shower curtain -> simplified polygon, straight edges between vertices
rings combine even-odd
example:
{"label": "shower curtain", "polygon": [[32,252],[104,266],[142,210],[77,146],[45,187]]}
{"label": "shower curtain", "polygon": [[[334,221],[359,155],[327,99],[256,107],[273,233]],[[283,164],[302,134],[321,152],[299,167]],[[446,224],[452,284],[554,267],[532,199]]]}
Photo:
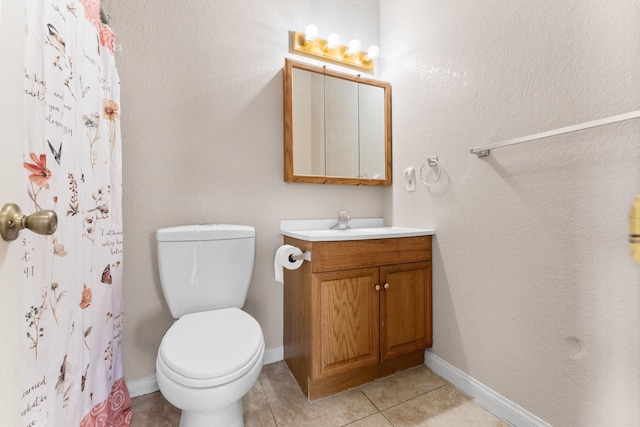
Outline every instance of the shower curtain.
{"label": "shower curtain", "polygon": [[59,229],[51,236],[41,236],[26,230],[21,232],[24,296],[23,353],[24,365],[21,413],[23,426],[128,426],[131,418],[129,396],[122,377],[120,342],[122,331],[122,266],[123,234],[121,207],[121,158],[119,80],[115,66],[113,32],[100,20],[100,0],[27,0],[26,5],[24,87],[25,128],[24,185],[23,211],[26,215],[42,209],[56,210]]}

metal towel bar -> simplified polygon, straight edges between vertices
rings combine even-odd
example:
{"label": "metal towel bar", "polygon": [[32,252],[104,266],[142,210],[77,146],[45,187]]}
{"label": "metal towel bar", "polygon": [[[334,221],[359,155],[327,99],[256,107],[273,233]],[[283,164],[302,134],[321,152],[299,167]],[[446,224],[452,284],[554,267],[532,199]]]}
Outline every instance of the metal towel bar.
{"label": "metal towel bar", "polygon": [[490,155],[490,150],[535,140],[591,128],[623,121],[633,119],[640,118],[640,110],[596,120],[539,133],[534,134],[527,136],[490,144],[470,149],[470,154],[475,154],[479,157],[484,157]]}

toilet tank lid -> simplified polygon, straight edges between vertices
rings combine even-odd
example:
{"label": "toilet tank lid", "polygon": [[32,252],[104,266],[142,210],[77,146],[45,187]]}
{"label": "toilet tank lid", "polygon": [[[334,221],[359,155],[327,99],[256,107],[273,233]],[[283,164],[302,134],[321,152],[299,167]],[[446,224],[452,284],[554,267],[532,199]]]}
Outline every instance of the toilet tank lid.
{"label": "toilet tank lid", "polygon": [[239,225],[217,224],[201,224],[197,225],[190,225],[173,227],[158,229],[156,233],[156,241],[195,241],[218,240],[225,240],[251,238],[255,237],[255,230],[252,226]]}

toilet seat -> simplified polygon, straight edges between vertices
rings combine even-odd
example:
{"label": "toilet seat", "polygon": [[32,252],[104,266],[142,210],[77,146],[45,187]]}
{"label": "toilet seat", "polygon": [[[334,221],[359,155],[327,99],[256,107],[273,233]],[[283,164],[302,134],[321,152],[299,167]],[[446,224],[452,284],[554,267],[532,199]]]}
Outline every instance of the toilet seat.
{"label": "toilet seat", "polygon": [[184,315],[171,326],[163,338],[158,353],[157,368],[176,382],[191,387],[213,387],[231,382],[248,372],[262,356],[264,352],[264,342],[261,329],[257,321],[248,314],[238,308],[228,308]]}

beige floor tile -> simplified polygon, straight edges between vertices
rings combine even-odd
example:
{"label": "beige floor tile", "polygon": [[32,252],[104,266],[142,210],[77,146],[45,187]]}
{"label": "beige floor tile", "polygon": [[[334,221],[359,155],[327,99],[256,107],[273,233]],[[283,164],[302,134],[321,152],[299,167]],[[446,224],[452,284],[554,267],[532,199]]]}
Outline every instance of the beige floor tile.
{"label": "beige floor tile", "polygon": [[157,392],[138,397],[132,399],[132,408],[133,414],[130,427],[174,427],[179,425],[181,411],[173,406],[164,399],[160,392]]}
{"label": "beige floor tile", "polygon": [[243,399],[243,411],[245,427],[277,427],[274,419],[260,380],[256,384]]}
{"label": "beige floor tile", "polygon": [[162,395],[158,392],[156,392],[132,398],[132,412],[135,413],[144,411],[150,409],[159,404],[162,399]]}
{"label": "beige floor tile", "polygon": [[260,375],[260,379],[271,376],[276,376],[289,373],[288,367],[284,361],[279,361],[271,364],[264,365]]}
{"label": "beige floor tile", "polygon": [[[422,366],[399,372],[390,377],[368,383],[359,388],[311,402],[304,396],[284,362],[278,362],[264,367],[259,380],[250,392],[243,398],[245,426],[250,427],[343,427],[418,427],[422,426],[431,427],[508,427],[487,411]],[[157,392],[131,399],[133,415],[131,427],[179,427],[180,411],[169,403]],[[386,409],[381,413],[376,407]]]}
{"label": "beige floor tile", "polygon": [[285,373],[271,376],[265,376],[260,380],[278,427],[319,427],[342,426],[354,421],[364,418],[377,412],[376,409],[360,390],[355,389],[321,399],[310,403],[298,386],[288,369]]}
{"label": "beige floor tile", "polygon": [[391,423],[380,413],[375,413],[377,414],[372,415],[360,420],[353,423],[348,424],[344,427],[393,427]]}
{"label": "beige floor tile", "polygon": [[391,408],[383,411],[384,416],[396,427],[509,427],[479,405],[457,390],[451,385],[447,385]]}
{"label": "beige floor tile", "polygon": [[381,411],[443,386],[447,383],[439,377],[432,373],[430,369],[423,365],[417,367],[398,372],[391,376],[370,382],[360,387],[360,388],[376,407]]}

